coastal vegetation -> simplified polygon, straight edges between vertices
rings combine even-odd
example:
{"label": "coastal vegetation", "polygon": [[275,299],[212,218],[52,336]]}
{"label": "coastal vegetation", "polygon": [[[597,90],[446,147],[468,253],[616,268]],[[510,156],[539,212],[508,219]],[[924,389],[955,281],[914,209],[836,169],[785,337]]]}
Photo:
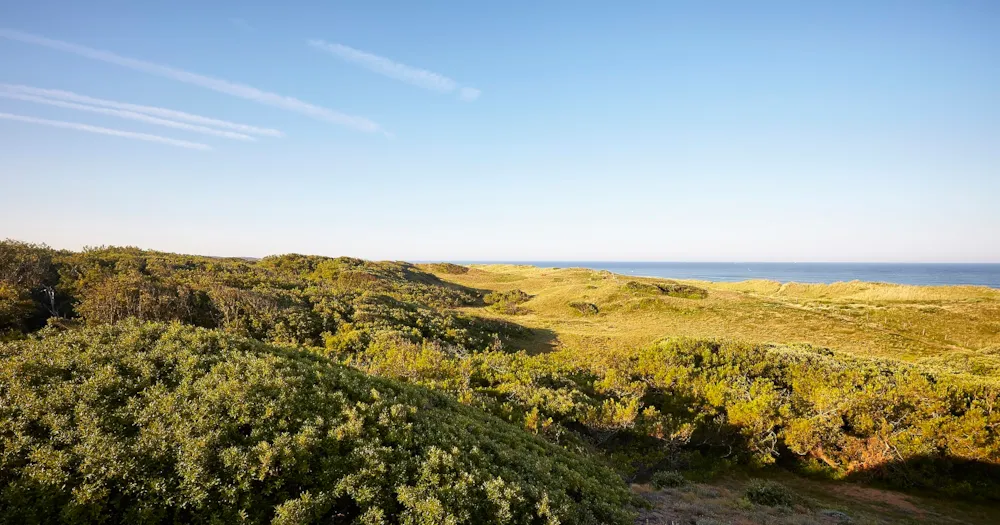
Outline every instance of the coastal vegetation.
{"label": "coastal vegetation", "polygon": [[[255,260],[181,255],[127,248],[95,248],[72,253],[9,240],[0,244],[0,369],[0,522],[44,522],[45,509],[57,509],[62,522],[160,522],[171,521],[308,523],[333,520],[360,523],[627,523],[664,494],[695,494],[738,473],[753,472],[886,486],[974,501],[1000,500],[1000,291],[976,287],[912,287],[867,283],[824,285],[695,282],[637,278],[581,269],[372,262],[349,258],[285,255]],[[774,482],[756,481],[732,492],[748,505],[810,507]],[[644,494],[648,482],[661,492]]]}

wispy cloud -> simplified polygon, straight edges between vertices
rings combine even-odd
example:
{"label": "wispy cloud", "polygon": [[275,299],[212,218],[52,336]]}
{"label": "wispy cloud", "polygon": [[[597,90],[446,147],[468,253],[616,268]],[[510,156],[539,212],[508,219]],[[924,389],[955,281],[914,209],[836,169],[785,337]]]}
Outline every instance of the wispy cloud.
{"label": "wispy cloud", "polygon": [[308,42],[310,46],[327,52],[345,61],[352,63],[379,74],[425,89],[441,93],[452,93],[458,90],[459,99],[470,101],[477,99],[482,92],[478,89],[461,85],[456,81],[448,77],[428,70],[406,65],[385,57],[363,51],[338,43],[329,43],[323,40],[315,39]]}
{"label": "wispy cloud", "polygon": [[175,139],[149,134],[132,132],[71,122],[51,120],[0,112],[0,119],[22,122],[99,134],[115,136],[137,140],[161,143],[184,148],[202,150],[211,150],[211,147],[204,144]]}
{"label": "wispy cloud", "polygon": [[215,136],[238,140],[254,141],[257,140],[248,135],[180,122],[173,121],[134,112],[108,108],[92,106],[50,99],[0,90],[0,97],[31,102],[64,108],[113,116],[125,119],[138,121]]}
{"label": "wispy cloud", "polygon": [[298,99],[260,90],[251,86],[198,74],[151,62],[126,57],[113,53],[63,41],[51,39],[10,29],[0,29],[0,37],[70,53],[88,58],[118,65],[135,70],[198,86],[233,96],[276,107],[364,132],[385,132],[377,123],[364,117],[348,115],[337,111],[305,102]]}
{"label": "wispy cloud", "polygon": [[26,86],[0,83],[0,90],[4,90],[47,98],[107,107],[162,117],[173,120],[189,122],[199,125],[232,130],[245,134],[275,137],[281,137],[285,135],[279,130],[264,128],[221,120],[159,107],[119,102],[82,95],[67,91],[51,89],[45,89]]}

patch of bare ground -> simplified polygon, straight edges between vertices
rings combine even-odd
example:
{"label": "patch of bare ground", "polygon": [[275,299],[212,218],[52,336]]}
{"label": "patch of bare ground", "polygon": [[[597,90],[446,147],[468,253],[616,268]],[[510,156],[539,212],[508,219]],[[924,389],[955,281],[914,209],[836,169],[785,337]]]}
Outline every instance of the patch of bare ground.
{"label": "patch of bare ground", "polygon": [[732,478],[721,479],[710,483],[690,483],[680,487],[657,490],[649,485],[632,484],[632,490],[648,502],[650,507],[641,511],[635,522],[636,525],[804,525],[808,524],[827,525],[885,525],[929,523],[982,525],[1000,523],[1000,515],[987,506],[923,497],[849,483],[814,480],[789,475],[781,477],[782,481],[796,497],[795,505],[771,507],[752,503],[746,498],[745,491],[748,480]]}

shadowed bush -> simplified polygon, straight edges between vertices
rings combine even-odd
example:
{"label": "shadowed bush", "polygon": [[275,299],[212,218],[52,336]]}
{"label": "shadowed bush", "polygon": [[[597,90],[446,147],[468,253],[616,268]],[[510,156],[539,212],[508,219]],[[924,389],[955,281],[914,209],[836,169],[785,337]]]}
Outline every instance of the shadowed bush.
{"label": "shadowed bush", "polygon": [[480,291],[445,282],[409,263],[366,261],[348,257],[334,258],[293,254],[266,257],[258,261],[235,258],[216,258],[157,252],[127,247],[88,248],[76,253],[13,241],[0,241],[0,333],[22,334],[44,327],[49,316],[79,319],[89,325],[112,324],[131,318],[149,321],[178,321],[272,342],[320,346],[330,340],[365,342],[388,334],[448,344],[469,352],[493,348],[507,340],[510,329],[497,330],[489,323],[455,312],[451,308],[481,304]]}
{"label": "shadowed bush", "polygon": [[795,504],[797,499],[796,495],[783,485],[774,481],[754,479],[749,482],[745,489],[745,497],[751,502],[756,504],[774,507],[777,506],[784,506],[789,507]]}
{"label": "shadowed bush", "polygon": [[990,382],[980,382],[893,362],[833,355],[828,350],[803,346],[760,345],[675,338],[630,351],[621,351],[602,360],[565,351],[537,356],[488,352],[455,359],[432,347],[396,347],[402,356],[374,350],[352,364],[379,374],[395,375],[416,367],[422,374],[405,378],[448,391],[460,399],[564,444],[584,442],[607,453],[625,476],[638,477],[663,468],[706,469],[705,465],[684,465],[694,458],[757,466],[804,461],[823,465],[838,476],[861,475],[900,487],[945,488],[950,494],[1000,499],[1000,485],[995,480],[1000,458],[1000,389]]}
{"label": "shadowed bush", "polygon": [[570,302],[569,306],[584,315],[595,315],[599,313],[599,310],[597,306],[591,303],[585,302]]}
{"label": "shadowed bush", "polygon": [[496,291],[486,294],[483,299],[486,304],[493,310],[505,314],[514,315],[526,312],[520,306],[521,304],[531,299],[532,296],[520,290],[516,289],[508,291]]}
{"label": "shadowed bush", "polygon": [[691,299],[699,299],[707,297],[708,293],[707,290],[693,286],[678,283],[670,281],[655,283],[650,283],[633,281],[629,281],[622,286],[627,291],[634,294],[657,295],[665,295],[673,297]]}
{"label": "shadowed bush", "polygon": [[650,478],[650,482],[653,487],[657,489],[680,487],[687,484],[687,480],[683,475],[676,471],[658,471]]}
{"label": "shadowed bush", "polygon": [[432,263],[425,266],[433,272],[456,275],[465,274],[469,272],[469,267],[458,265],[451,263]]}

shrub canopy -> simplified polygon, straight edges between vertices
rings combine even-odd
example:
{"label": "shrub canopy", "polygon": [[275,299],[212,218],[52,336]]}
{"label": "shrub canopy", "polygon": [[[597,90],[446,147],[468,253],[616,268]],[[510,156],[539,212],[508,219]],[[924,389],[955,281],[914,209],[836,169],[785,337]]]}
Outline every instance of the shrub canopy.
{"label": "shrub canopy", "polygon": [[611,470],[443,395],[388,379],[374,378],[303,351],[281,348],[214,330],[186,326],[128,322],[64,332],[43,331],[42,335],[0,346],[0,523],[166,523],[465,523],[628,523],[630,497],[626,486]]}

